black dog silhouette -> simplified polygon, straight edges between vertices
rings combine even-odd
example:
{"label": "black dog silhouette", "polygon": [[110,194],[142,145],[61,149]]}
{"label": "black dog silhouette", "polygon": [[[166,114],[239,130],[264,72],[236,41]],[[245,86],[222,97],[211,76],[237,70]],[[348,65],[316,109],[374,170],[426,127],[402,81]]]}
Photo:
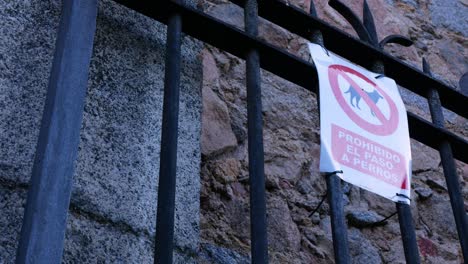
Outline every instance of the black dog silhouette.
{"label": "black dog silhouette", "polygon": [[[354,107],[358,107],[356,108],[360,109],[359,105],[360,99],[361,101],[361,96],[356,90],[353,86],[350,86],[348,90],[344,93],[349,93],[350,95],[350,104]],[[372,92],[368,92],[363,90],[376,105],[379,100],[384,98],[379,94],[377,90],[374,89]],[[372,111],[371,109],[371,113],[374,117],[375,115],[374,111]],[[354,100],[356,103],[355,105],[353,102]]]}

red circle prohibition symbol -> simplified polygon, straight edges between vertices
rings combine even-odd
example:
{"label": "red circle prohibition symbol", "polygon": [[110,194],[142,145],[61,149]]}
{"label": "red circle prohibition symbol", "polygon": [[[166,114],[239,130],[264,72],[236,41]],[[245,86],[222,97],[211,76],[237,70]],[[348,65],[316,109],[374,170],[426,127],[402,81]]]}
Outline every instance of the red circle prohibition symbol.
{"label": "red circle prohibition symbol", "polygon": [[[398,110],[395,103],[387,93],[374,82],[359,72],[346,66],[334,64],[329,66],[328,71],[329,80],[333,93],[339,104],[344,111],[352,121],[365,130],[373,134],[381,136],[386,136],[392,134],[397,129],[399,120],[398,115]],[[364,119],[353,110],[346,101],[344,94],[339,87],[338,78],[339,76],[343,77],[354,89],[354,90],[365,102],[380,122],[380,124],[374,124]],[[385,117],[372,98],[370,98],[369,94],[363,90],[356,83],[348,74],[354,75],[372,86],[383,98],[388,103],[390,111],[389,118]]]}

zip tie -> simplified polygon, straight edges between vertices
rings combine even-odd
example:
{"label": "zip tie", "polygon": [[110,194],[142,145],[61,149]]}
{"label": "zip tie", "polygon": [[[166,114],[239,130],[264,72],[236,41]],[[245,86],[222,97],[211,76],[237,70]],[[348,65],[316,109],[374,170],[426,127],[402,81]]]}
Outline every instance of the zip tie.
{"label": "zip tie", "polygon": [[330,55],[328,49],[323,46],[325,45],[320,45],[325,52],[328,57],[330,57]]}
{"label": "zip tie", "polygon": [[325,176],[330,176],[336,174],[343,174],[343,170],[336,170],[338,171],[329,172],[325,172]]}
{"label": "zip tie", "polygon": [[379,79],[385,77],[385,75],[384,74],[380,74],[374,77],[377,79]]}
{"label": "zip tie", "polygon": [[397,193],[396,192],[396,196],[405,198],[409,200],[410,201],[412,200],[407,196],[403,194]]}
{"label": "zip tie", "polygon": [[372,225],[378,226],[381,225],[386,221],[397,214],[397,212],[394,212],[394,213],[377,222]]}
{"label": "zip tie", "polygon": [[326,194],[322,196],[322,199],[317,206],[309,216],[310,217],[318,211],[325,200],[327,196]]}
{"label": "zip tie", "polygon": [[[329,58],[330,56],[330,54],[327,48],[325,47],[324,46],[324,45],[312,42],[309,43],[313,43],[321,46],[321,47],[324,51]],[[312,54],[310,54],[310,57],[312,57]]]}

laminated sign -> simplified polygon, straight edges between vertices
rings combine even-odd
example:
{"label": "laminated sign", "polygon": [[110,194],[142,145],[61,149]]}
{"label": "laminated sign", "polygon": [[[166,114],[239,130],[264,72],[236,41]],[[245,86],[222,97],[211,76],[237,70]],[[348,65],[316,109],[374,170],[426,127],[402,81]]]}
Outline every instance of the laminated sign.
{"label": "laminated sign", "polygon": [[309,48],[319,76],[320,92],[320,116],[321,138],[320,172],[328,173],[343,171],[338,176],[345,181],[380,195],[396,202],[401,202],[409,204],[411,172],[411,154],[406,111],[395,82],[391,79],[369,71],[325,50],[321,46],[314,44],[309,44]]}

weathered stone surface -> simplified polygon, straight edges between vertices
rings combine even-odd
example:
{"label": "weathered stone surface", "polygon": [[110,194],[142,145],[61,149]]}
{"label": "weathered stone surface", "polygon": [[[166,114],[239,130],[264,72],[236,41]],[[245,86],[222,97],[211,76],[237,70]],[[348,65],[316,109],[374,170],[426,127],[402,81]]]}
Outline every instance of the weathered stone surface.
{"label": "weathered stone surface", "polygon": [[[359,208],[364,211],[371,210],[381,216],[387,216],[393,214],[395,211],[395,204],[387,199],[381,196],[368,191],[360,190],[360,197],[359,201],[361,202]],[[357,203],[352,196],[349,196],[354,207]],[[345,210],[351,212],[355,210],[360,210],[356,208],[351,207]],[[364,209],[367,204],[368,209]],[[353,189],[358,189],[357,187],[353,187]]]}
{"label": "weathered stone surface", "polygon": [[234,148],[237,144],[237,140],[229,125],[231,123],[226,104],[208,87],[204,85],[203,92],[203,106],[202,121],[203,125],[201,143],[202,154],[207,156],[211,155],[215,155],[227,150]]}
{"label": "weathered stone surface", "polygon": [[459,86],[463,94],[464,93],[467,97],[468,95],[468,72],[467,72],[460,78],[459,82]]}
{"label": "weathered stone surface", "polygon": [[431,0],[430,5],[430,10],[433,23],[438,26],[446,27],[450,29],[458,32],[464,35],[464,36],[468,36],[468,19],[466,15],[468,11],[468,6],[460,1]]}
{"label": "weathered stone surface", "polygon": [[[414,7],[417,7],[418,5],[417,1],[415,0],[401,0],[402,3],[408,4]],[[391,4],[393,5],[397,2],[399,1],[396,0],[386,0],[386,2]]]}
{"label": "weathered stone surface", "polygon": [[241,166],[239,161],[231,158],[232,159],[218,160],[214,164],[214,168],[210,168],[213,172],[216,179],[222,183],[226,183],[233,182],[236,180],[239,175],[240,171],[240,166]]}
{"label": "weathered stone surface", "polygon": [[[85,211],[98,213],[116,222],[122,221],[137,229],[154,235],[155,224],[158,174],[162,108],[165,47],[165,30],[157,22],[128,10],[111,2],[103,2],[100,7],[95,44],[90,73],[90,86],[86,103],[74,191],[72,201]],[[200,47],[192,40],[183,41],[179,136],[176,206],[178,214],[175,233],[177,245],[196,248],[197,234],[198,219],[192,216],[197,214],[199,184],[196,176],[199,170],[200,101],[201,65],[197,58]]]}
{"label": "weathered stone surface", "polygon": [[268,203],[268,216],[267,220],[269,232],[270,246],[276,251],[282,251],[286,252],[289,250],[297,251],[300,247],[301,240],[299,231],[296,225],[291,217],[289,210],[288,205],[284,200],[280,199],[270,199]]}
{"label": "weathered stone surface", "polygon": [[[158,178],[165,49],[165,27],[161,24],[127,9],[111,1],[100,1],[94,50],[90,70],[89,85],[84,113],[72,200],[72,206],[76,215],[70,217],[67,234],[65,262],[84,262],[95,253],[97,258],[115,255],[115,261],[143,263],[151,262],[156,219],[157,183]],[[0,186],[4,187],[3,182],[8,181],[24,187],[29,179],[47,86],[60,10],[60,0],[48,1],[25,1],[21,2],[1,1],[0,19],[6,22],[1,24],[0,69]],[[187,252],[198,248],[199,176],[202,67],[197,55],[201,49],[201,44],[185,37],[183,44],[177,181],[176,212],[176,245]],[[11,239],[11,245],[0,247],[0,254],[6,263],[12,263],[21,221],[15,219],[14,227],[2,232],[2,236]],[[9,202],[5,211],[22,211],[21,204]],[[186,257],[177,255],[182,262]]]}
{"label": "weathered stone surface", "polygon": [[243,9],[236,5],[227,1],[222,2],[218,2],[205,9],[205,12],[209,13],[209,14],[221,19],[227,23],[242,29],[244,28]]}
{"label": "weathered stone surface", "polygon": [[[286,229],[297,227],[301,238],[300,246],[296,250],[270,249],[270,260],[274,263],[332,263],[333,253],[327,201],[312,217],[308,216],[319,203],[326,190],[324,178],[318,173],[319,139],[317,102],[314,95],[266,72],[262,72],[262,95],[264,126],[265,164],[266,187],[269,203],[280,200],[287,202],[286,215],[290,215],[292,221],[284,220],[284,224],[291,227],[278,227],[277,231],[269,229],[270,237],[286,236]],[[202,204],[206,203],[206,208],[202,209],[202,236],[206,241],[217,243],[245,254],[249,252],[245,234],[248,230],[248,170],[246,132],[246,98],[244,74],[245,63],[241,60],[210,47],[219,75],[219,82],[212,88],[227,105],[232,128],[239,144],[235,148],[220,154],[215,158],[204,161],[205,166],[215,161],[229,163],[228,159],[237,159],[241,164],[237,181],[227,184],[213,174],[215,167],[203,171]],[[391,34],[401,34],[412,39],[416,44],[409,48],[391,44],[385,49],[396,57],[420,69],[423,55],[431,63],[433,74],[455,88],[461,75],[466,72],[466,36],[429,22],[431,1],[391,0],[368,0],[370,7],[374,15],[380,39]],[[438,151],[412,140],[413,166],[412,186],[418,188],[412,195],[411,207],[418,237],[434,236],[445,244],[458,248],[451,231],[444,232],[438,228],[444,224],[450,224],[427,215],[434,210],[433,199],[440,199],[436,204],[448,203],[446,189],[432,190],[427,180],[431,179],[444,184]],[[405,263],[397,216],[386,221],[385,225],[370,228],[350,229],[350,236],[353,240],[352,255],[355,263]],[[345,192],[345,212],[375,212],[366,218],[372,224],[396,212],[395,204],[377,195],[351,186]],[[275,26],[261,21],[260,38],[307,60],[306,41]],[[211,1],[207,12],[238,27],[243,28],[242,10],[224,1]],[[314,1],[320,18],[351,34],[356,35],[347,22],[335,11],[328,6],[328,1]],[[408,109],[426,119],[431,120],[426,99],[400,87],[400,91]],[[466,120],[446,111],[447,126],[463,136],[467,135],[463,125]],[[346,2],[358,15],[362,15],[362,0]],[[441,263],[445,260],[452,261],[451,248],[447,247],[442,256],[432,257]],[[294,0],[287,3],[308,10],[311,1],[305,0]],[[209,71],[205,78],[212,76]],[[419,199],[427,196],[426,201]]]}
{"label": "weathered stone surface", "polygon": [[423,200],[427,199],[431,197],[433,193],[431,189],[422,187],[419,187],[414,189],[416,193],[417,193],[419,198]]}
{"label": "weathered stone surface", "polygon": [[[378,246],[381,250],[381,255],[384,263],[406,264],[406,263],[403,246],[401,238],[398,235],[390,237],[386,237],[381,240],[377,243]],[[395,223],[395,226],[399,233],[399,228],[397,223]]]}
{"label": "weathered stone surface", "polygon": [[246,264],[250,263],[250,259],[246,256],[243,256],[236,252],[232,250],[225,248],[215,246],[215,245],[205,243],[201,245],[201,252],[199,258],[200,258],[199,263],[214,264]]}
{"label": "weathered stone surface", "polygon": [[426,207],[419,208],[419,213],[421,221],[427,226],[429,235],[434,235],[443,236],[449,239],[457,240],[457,234],[456,227],[453,215],[448,197],[434,194],[431,198],[430,208]]}
{"label": "weathered stone surface", "polygon": [[154,244],[150,237],[145,237],[145,235],[133,232],[131,229],[124,230],[124,226],[115,225],[115,223],[106,223],[101,222],[97,219],[90,219],[75,213],[70,213],[68,221],[68,230],[66,236],[64,259],[63,263],[76,263],[78,259],[82,263],[151,263],[153,259]]}
{"label": "weathered stone surface", "polygon": [[374,246],[372,244],[369,240],[362,236],[358,230],[354,229],[350,229],[348,233],[349,245],[350,252],[351,256],[351,262],[356,264],[367,263],[373,263],[377,264],[382,262],[381,258],[379,254],[379,250]]}
{"label": "weathered stone surface", "polygon": [[[94,254],[107,257],[116,262],[128,260],[139,263],[152,262],[147,257],[152,255],[159,144],[164,51],[164,33],[159,24],[117,6],[110,1],[102,1],[96,43],[82,133],[76,181],[66,245],[65,261],[75,258],[87,259]],[[192,122],[200,117],[200,89],[192,84],[201,82],[198,70],[203,62],[204,89],[208,88],[223,113],[217,132],[230,138],[228,147],[214,143],[216,149],[203,157],[201,178],[203,186],[200,196],[202,237],[211,247],[203,246],[200,254],[208,258],[207,263],[234,263],[248,261],[250,243],[249,226],[249,200],[244,61],[207,46],[201,60],[195,59],[196,43],[184,41],[184,62],[179,145],[190,146],[179,152],[177,211],[190,216],[188,221],[178,214],[176,263],[193,263],[197,243],[193,243],[198,230],[196,206],[198,202],[198,162],[199,127]],[[318,173],[319,138],[316,96],[305,90],[266,72],[262,72],[262,90],[267,188],[269,203],[269,217],[282,220],[269,229],[270,240],[274,239],[270,254],[271,263],[332,263],[333,255],[328,203],[324,203],[314,216],[308,217],[326,191],[324,178]],[[0,263],[11,261],[16,246],[12,242],[18,235],[23,202],[41,116],[59,12],[59,0],[46,2],[19,2],[3,1],[0,47],[0,186],[11,186],[0,192],[0,208],[12,213],[0,216],[0,230],[6,239],[0,238]],[[420,69],[421,56],[427,57],[435,76],[455,87],[467,67],[466,33],[462,34],[456,28],[466,27],[463,16],[456,16],[463,8],[436,15],[435,9],[443,0],[373,0],[368,2],[374,14],[380,39],[389,34],[404,34],[416,42],[410,49],[391,45],[385,50]],[[425,238],[432,242],[419,245],[436,254],[425,254],[422,260],[428,263],[461,263],[458,243],[446,190],[430,183],[429,179],[444,186],[438,152],[413,141],[413,184],[419,197],[432,186],[433,192],[429,200],[413,199],[412,208],[418,239]],[[404,258],[397,218],[388,219],[386,225],[374,228],[350,229],[351,254],[355,263],[402,263]],[[372,211],[385,217],[395,211],[394,204],[365,191],[350,186],[345,193],[346,210]],[[262,20],[259,37],[304,59],[308,59],[305,40]],[[200,5],[210,13],[238,27],[243,28],[242,9],[224,0],[214,0]],[[315,1],[320,18],[354,35],[350,25],[324,1]],[[400,88],[409,110],[429,119],[426,100]],[[447,126],[464,136],[468,136],[465,119],[446,112]],[[362,0],[346,2],[357,14],[362,14]],[[310,2],[306,0],[287,1],[306,10]],[[466,177],[461,177],[463,192],[467,199]],[[76,246],[81,244],[86,250],[78,252]],[[459,6],[465,2],[455,1],[449,4]],[[466,168],[460,167],[462,175]]]}
{"label": "weathered stone surface", "polygon": [[439,169],[440,157],[438,151],[426,146],[419,142],[415,140],[411,139],[412,168],[413,173],[417,174],[423,172],[436,171]]}
{"label": "weathered stone surface", "polygon": [[[113,222],[99,215],[83,212],[73,205],[72,206],[68,217],[66,238],[65,239],[63,263],[75,263],[78,261],[84,263],[153,263],[154,242],[154,238],[147,233],[142,233],[137,231],[132,227],[123,222]],[[0,247],[3,251],[0,255],[0,263],[14,263],[17,244],[17,237],[19,236],[23,213],[23,206],[26,201],[26,189],[22,186],[15,185],[11,182],[3,181],[0,187],[0,208],[3,212],[0,216],[0,230],[3,234],[0,238]],[[186,259],[188,257],[176,251],[175,259],[182,258]],[[176,263],[191,263],[186,261]]]}
{"label": "weathered stone surface", "polygon": [[0,1],[0,21],[0,32],[2,36],[0,40],[0,180],[0,206],[2,213],[0,217],[0,263],[14,263],[23,214],[28,180],[30,176],[35,149],[44,103],[44,98],[47,86],[60,11],[59,1],[24,1],[20,2]]}
{"label": "weathered stone surface", "polygon": [[436,245],[429,239],[422,237],[418,240],[418,244],[421,254],[422,257],[425,258],[428,256],[434,256],[438,255],[438,251]]}
{"label": "weathered stone surface", "polygon": [[0,32],[2,36],[0,40],[0,154],[0,172],[4,178],[24,183],[28,181],[30,175],[32,163],[36,145],[51,65],[60,10],[59,1],[26,1],[2,1],[1,2],[0,17],[1,21]]}
{"label": "weathered stone surface", "polygon": [[427,179],[426,182],[428,186],[435,190],[440,191],[447,191],[447,188],[445,182],[441,181],[443,180],[435,179],[437,180],[431,179]]}
{"label": "weathered stone surface", "polygon": [[454,264],[461,263],[464,262],[460,259],[461,255],[458,245],[452,244],[440,243],[440,240],[433,237],[428,237],[422,236],[418,238],[418,244],[421,257],[423,263],[435,263],[433,264],[442,263],[447,263]]}
{"label": "weathered stone surface", "polygon": [[204,50],[203,50],[201,54],[202,58],[203,72],[203,87],[209,87],[216,91],[217,90],[219,89],[219,79],[220,75],[219,70],[217,67],[216,62],[213,56],[213,54],[206,49]]}
{"label": "weathered stone surface", "polygon": [[14,263],[18,243],[18,239],[20,232],[22,219],[24,211],[23,205],[26,200],[26,192],[25,188],[19,188],[12,182],[0,181],[0,209],[2,213],[0,216],[0,231],[2,235],[0,237],[0,264]]}
{"label": "weathered stone surface", "polygon": [[378,223],[385,218],[372,211],[360,211],[352,210],[351,212],[347,214],[348,224],[352,226],[360,228],[372,226]]}

